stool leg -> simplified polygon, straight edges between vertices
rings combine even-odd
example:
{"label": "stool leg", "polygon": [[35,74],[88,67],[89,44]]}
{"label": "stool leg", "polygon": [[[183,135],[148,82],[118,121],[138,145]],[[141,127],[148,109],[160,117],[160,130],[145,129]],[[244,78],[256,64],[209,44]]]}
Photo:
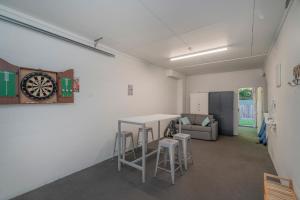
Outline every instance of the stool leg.
{"label": "stool leg", "polygon": [[113,155],[112,160],[114,158],[116,150],[117,141],[118,137],[118,132],[115,137],[114,147],[113,151]]}
{"label": "stool leg", "polygon": [[124,136],[122,136],[122,146],[123,158],[125,161],[126,147],[126,137]]}
{"label": "stool leg", "polygon": [[163,162],[165,169],[167,165],[168,156],[169,152],[168,153],[166,149],[164,149],[164,164]]}
{"label": "stool leg", "polygon": [[145,151],[147,154],[148,148],[148,131],[147,133],[144,129],[143,135],[144,135],[145,144],[144,142],[145,146]]}
{"label": "stool leg", "polygon": [[161,149],[159,145],[158,149],[157,154],[156,164],[154,176],[158,175],[157,174],[157,171],[159,162],[160,154],[160,149]]}
{"label": "stool leg", "polygon": [[190,137],[189,142],[190,143],[189,146],[190,151],[189,149],[190,155],[190,156],[192,164],[195,162],[193,162],[192,149],[192,141]]}
{"label": "stool leg", "polygon": [[181,152],[182,152],[180,144],[177,149],[178,157],[179,164],[179,168],[181,172],[181,175],[183,175],[182,162],[182,156]]}
{"label": "stool leg", "polygon": [[175,155],[175,151],[174,147],[170,147],[169,150],[170,164],[171,172],[172,184],[176,183],[175,182],[175,157],[174,159]]}
{"label": "stool leg", "polygon": [[187,140],[183,140],[182,143],[183,157],[185,170],[187,170]]}
{"label": "stool leg", "polygon": [[140,137],[140,131],[138,131],[137,142],[137,146],[139,146],[140,142],[139,143]]}
{"label": "stool leg", "polygon": [[134,159],[136,159],[136,156],[134,148],[134,144],[133,135],[131,135],[131,146],[132,144],[131,150],[133,151]]}
{"label": "stool leg", "polygon": [[184,157],[183,154],[183,141],[180,139],[179,141],[178,139],[179,145],[180,149],[179,147],[181,160],[182,162]]}
{"label": "stool leg", "polygon": [[151,129],[152,139],[153,142],[154,140],[154,138],[153,129]]}
{"label": "stool leg", "polygon": [[145,125],[143,125],[143,129],[142,142],[142,182],[145,183],[146,179],[146,158],[147,148],[147,144],[145,138],[146,133],[145,130]]}

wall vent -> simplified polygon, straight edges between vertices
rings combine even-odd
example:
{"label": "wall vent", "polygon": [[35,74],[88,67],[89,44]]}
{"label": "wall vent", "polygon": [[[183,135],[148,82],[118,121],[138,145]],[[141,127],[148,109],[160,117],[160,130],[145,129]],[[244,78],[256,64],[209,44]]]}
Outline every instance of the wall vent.
{"label": "wall vent", "polygon": [[169,69],[170,70],[166,70],[166,76],[170,78],[178,80],[183,78],[183,75],[180,73],[179,73],[176,71]]}

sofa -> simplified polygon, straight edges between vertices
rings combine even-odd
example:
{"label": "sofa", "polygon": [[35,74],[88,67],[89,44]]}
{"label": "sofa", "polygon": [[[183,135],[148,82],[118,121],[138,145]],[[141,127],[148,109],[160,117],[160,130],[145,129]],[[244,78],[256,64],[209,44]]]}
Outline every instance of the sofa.
{"label": "sofa", "polygon": [[[214,119],[213,115],[190,114],[189,114],[181,114],[181,117],[187,117],[191,123],[190,125],[185,125],[181,124],[182,132],[188,134],[190,134],[192,138],[196,139],[209,140],[213,140],[211,141],[217,140],[218,136],[218,122]],[[208,117],[210,121],[210,122],[207,126],[203,127],[202,124],[203,120],[207,117]],[[179,124],[177,121],[176,127],[177,129],[179,128]]]}

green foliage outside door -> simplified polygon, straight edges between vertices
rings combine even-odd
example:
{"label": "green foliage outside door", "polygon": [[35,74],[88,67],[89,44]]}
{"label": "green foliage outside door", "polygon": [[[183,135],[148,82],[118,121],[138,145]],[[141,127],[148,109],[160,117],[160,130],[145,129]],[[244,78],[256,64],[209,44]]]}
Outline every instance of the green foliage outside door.
{"label": "green foliage outside door", "polygon": [[239,89],[239,99],[242,100],[249,100],[253,99],[253,95],[252,88],[243,88]]}

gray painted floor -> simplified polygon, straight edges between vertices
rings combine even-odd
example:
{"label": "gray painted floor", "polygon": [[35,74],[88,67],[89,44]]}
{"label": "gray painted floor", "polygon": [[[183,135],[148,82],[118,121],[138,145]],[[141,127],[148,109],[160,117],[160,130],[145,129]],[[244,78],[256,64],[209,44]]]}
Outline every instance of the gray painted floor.
{"label": "gray painted floor", "polygon": [[164,172],[158,173],[158,177],[153,177],[155,157],[149,158],[147,162],[147,183],[141,184],[141,177],[139,172],[129,167],[124,167],[121,172],[117,172],[117,160],[109,160],[86,169],[30,192],[15,198],[15,200],[103,200],[162,200],[166,199],[179,200],[254,200],[263,199],[263,172],[275,173],[275,171],[265,146],[256,144],[255,134],[251,129],[241,128],[241,135],[233,137],[220,137],[218,141],[213,142],[197,140],[193,140],[193,147],[194,164],[189,166],[188,170],[182,177],[178,174],[175,181],[175,185],[171,185],[170,176]]}

